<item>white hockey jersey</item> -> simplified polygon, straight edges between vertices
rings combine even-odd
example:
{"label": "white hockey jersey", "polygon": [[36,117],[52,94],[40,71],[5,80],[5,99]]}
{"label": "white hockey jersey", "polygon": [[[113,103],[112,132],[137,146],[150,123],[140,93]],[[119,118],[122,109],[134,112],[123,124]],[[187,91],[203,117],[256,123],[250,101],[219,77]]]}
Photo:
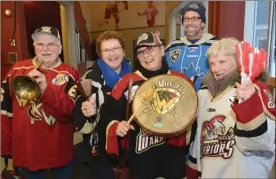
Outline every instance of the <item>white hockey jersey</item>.
{"label": "white hockey jersey", "polygon": [[202,178],[269,178],[270,172],[272,168],[275,157],[275,104],[270,95],[270,93],[263,85],[256,85],[258,91],[253,96],[240,104],[231,106],[236,95],[234,87],[229,87],[213,99],[207,88],[203,88],[198,92],[199,98],[199,105],[197,122],[198,126],[195,140],[190,149],[190,154],[188,162],[187,178],[196,178],[188,172],[193,173]]}

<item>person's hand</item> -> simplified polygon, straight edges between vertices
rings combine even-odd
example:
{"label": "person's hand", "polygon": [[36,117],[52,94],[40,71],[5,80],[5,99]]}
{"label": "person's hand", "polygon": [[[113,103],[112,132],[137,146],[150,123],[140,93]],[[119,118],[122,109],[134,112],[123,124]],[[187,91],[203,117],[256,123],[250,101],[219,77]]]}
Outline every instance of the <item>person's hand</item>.
{"label": "person's hand", "polygon": [[127,134],[130,129],[134,130],[134,127],[131,125],[126,121],[122,121],[120,122],[119,123],[117,127],[116,134],[116,135],[122,137],[123,137]]}
{"label": "person's hand", "polygon": [[36,80],[36,81],[39,85],[41,92],[41,94],[43,94],[47,87],[47,83],[45,74],[44,74],[37,70],[33,70],[29,72],[28,76],[29,76],[35,80]]}
{"label": "person's hand", "polygon": [[97,110],[96,109],[96,104],[94,99],[91,95],[89,98],[89,99],[82,103],[82,108],[81,106],[82,113],[85,115],[83,116],[90,117],[96,114]]}
{"label": "person's hand", "polygon": [[254,84],[251,82],[245,81],[247,82],[241,83],[243,84],[236,83],[237,91],[236,89],[237,98],[239,99],[246,100],[250,98],[254,93],[256,90]]}

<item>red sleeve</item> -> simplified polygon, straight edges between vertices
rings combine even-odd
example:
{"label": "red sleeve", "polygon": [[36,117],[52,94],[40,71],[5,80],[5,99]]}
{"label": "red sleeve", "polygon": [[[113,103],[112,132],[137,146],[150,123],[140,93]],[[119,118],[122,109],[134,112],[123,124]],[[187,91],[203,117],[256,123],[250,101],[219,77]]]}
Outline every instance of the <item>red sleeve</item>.
{"label": "red sleeve", "polygon": [[[42,95],[41,95],[40,99],[45,105],[45,109],[47,105],[49,110],[50,107],[52,109],[48,112],[56,118],[62,121],[66,121],[71,120],[73,108],[74,108],[74,99],[76,98],[76,83],[78,79],[79,81],[79,76],[78,71],[74,70],[71,73],[72,76],[69,77],[69,81],[66,85],[66,89],[58,91],[54,89],[51,85],[48,85],[46,89]],[[72,92],[73,89],[75,92]],[[72,95],[72,93],[75,94],[75,95]]]}
{"label": "red sleeve", "polygon": [[123,94],[125,89],[129,88],[128,87],[131,75],[135,76],[134,75],[133,73],[130,74],[128,74],[124,76],[124,77],[119,80],[112,90],[111,95],[112,97],[113,95],[113,98],[117,100],[122,97]]}
{"label": "red sleeve", "polygon": [[275,120],[275,103],[269,90],[262,82],[259,81],[255,83],[256,85],[257,91],[248,99],[239,104],[236,104],[231,106],[234,111],[235,111],[237,118],[237,122],[238,122],[242,124],[252,124],[252,126],[248,125],[250,131],[251,130],[252,130],[263,123],[266,119],[263,114],[264,113],[271,118]]}
{"label": "red sleeve", "polygon": [[118,141],[117,137],[116,132],[118,125],[119,121],[111,121],[108,125],[106,129],[106,152],[109,154],[114,154],[118,156],[119,154],[119,150]]}
{"label": "red sleeve", "polygon": [[[260,98],[259,97],[257,92],[255,92],[250,98],[246,100],[239,104],[233,105],[231,106],[232,108],[235,112],[237,117],[236,116],[237,121],[243,124],[247,123],[254,119],[262,120],[258,123],[262,124],[263,123],[265,119],[263,118],[258,117],[259,115],[263,113],[263,109]],[[254,110],[252,110],[252,106],[254,106]]]}
{"label": "red sleeve", "polygon": [[117,139],[119,138],[116,134],[116,132],[119,122],[114,120],[109,123],[106,129],[106,152],[111,155],[114,155],[119,156],[119,148],[126,149],[128,149],[128,145],[129,135],[127,135],[119,140]]}
{"label": "red sleeve", "polygon": [[260,96],[261,101],[264,108],[264,111],[270,118],[275,120],[276,112],[275,104],[275,100],[272,95],[269,88],[263,83],[260,81],[255,82],[255,83],[257,87],[259,96]]}

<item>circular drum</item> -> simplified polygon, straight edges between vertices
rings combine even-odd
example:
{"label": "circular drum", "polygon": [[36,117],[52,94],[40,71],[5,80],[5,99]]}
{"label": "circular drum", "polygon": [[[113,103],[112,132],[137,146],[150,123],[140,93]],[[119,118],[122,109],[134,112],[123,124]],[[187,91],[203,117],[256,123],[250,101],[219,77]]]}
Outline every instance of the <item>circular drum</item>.
{"label": "circular drum", "polygon": [[159,75],[152,78],[142,84],[137,90],[134,97],[133,104],[133,112],[137,111],[135,116],[137,122],[146,133],[162,136],[175,136],[180,134],[185,131],[190,124],[194,121],[198,105],[198,99],[197,94],[192,84],[188,81],[180,77],[172,75]]}

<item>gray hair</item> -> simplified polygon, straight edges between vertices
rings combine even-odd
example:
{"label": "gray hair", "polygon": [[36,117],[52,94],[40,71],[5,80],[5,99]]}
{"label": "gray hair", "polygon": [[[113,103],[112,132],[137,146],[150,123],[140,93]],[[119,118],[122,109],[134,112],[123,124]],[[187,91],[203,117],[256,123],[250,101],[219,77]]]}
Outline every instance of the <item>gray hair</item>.
{"label": "gray hair", "polygon": [[223,38],[214,42],[209,49],[208,49],[206,54],[208,58],[213,57],[211,56],[216,57],[220,54],[226,56],[230,56],[234,57],[236,63],[236,52],[235,45],[240,42],[235,38],[233,37],[226,37],[228,38]]}
{"label": "gray hair", "polygon": [[[33,44],[34,46],[37,42],[38,36],[42,34],[38,34],[36,35],[35,35],[31,38],[33,38]],[[45,34],[50,36],[55,37],[55,40],[58,45],[62,44],[61,43],[59,39],[53,35],[47,34],[45,32]]]}

